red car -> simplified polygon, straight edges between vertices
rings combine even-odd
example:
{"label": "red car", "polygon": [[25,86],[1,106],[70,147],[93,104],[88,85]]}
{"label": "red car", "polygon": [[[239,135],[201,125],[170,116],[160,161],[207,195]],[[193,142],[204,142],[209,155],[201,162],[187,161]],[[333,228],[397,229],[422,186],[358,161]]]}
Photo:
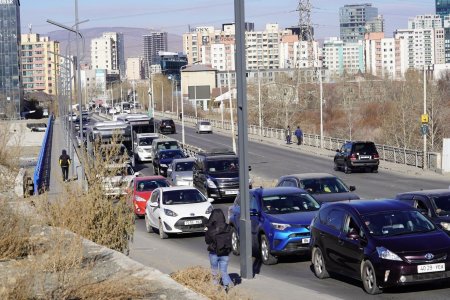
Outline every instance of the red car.
{"label": "red car", "polygon": [[170,185],[169,181],[165,177],[161,176],[147,176],[143,177],[137,177],[131,182],[130,186],[131,194],[131,198],[135,214],[139,217],[144,217],[145,213],[146,204],[149,199],[151,195],[153,190],[159,187],[169,187]]}

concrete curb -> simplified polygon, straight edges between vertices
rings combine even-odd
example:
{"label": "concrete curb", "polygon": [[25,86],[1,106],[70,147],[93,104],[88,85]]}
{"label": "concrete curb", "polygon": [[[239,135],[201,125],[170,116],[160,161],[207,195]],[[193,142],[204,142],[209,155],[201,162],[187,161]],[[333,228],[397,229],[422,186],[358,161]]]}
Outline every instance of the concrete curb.
{"label": "concrete curb", "polygon": [[26,170],[23,168],[21,168],[18,173],[15,179],[15,182],[14,191],[17,196],[21,198],[24,198],[24,192],[25,188],[24,183],[26,175]]}

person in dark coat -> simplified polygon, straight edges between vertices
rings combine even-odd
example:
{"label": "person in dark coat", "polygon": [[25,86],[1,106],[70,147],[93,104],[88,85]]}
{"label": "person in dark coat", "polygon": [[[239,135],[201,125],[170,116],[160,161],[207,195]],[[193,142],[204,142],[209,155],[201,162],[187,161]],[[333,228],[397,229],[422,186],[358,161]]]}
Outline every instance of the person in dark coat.
{"label": "person in dark coat", "polygon": [[298,126],[295,132],[294,133],[297,138],[297,145],[301,145],[303,140],[303,133],[299,126]]}
{"label": "person in dark coat", "polygon": [[71,161],[70,157],[67,153],[66,150],[62,150],[62,153],[59,158],[59,164],[61,168],[63,177],[63,181],[68,181],[68,172]]}
{"label": "person in dark coat", "polygon": [[215,285],[219,283],[219,271],[222,283],[227,293],[231,286],[232,282],[227,270],[229,261],[229,254],[231,250],[223,252],[223,249],[218,249],[218,245],[224,244],[218,240],[218,237],[226,237],[226,244],[231,245],[231,226],[226,223],[224,214],[221,209],[213,209],[213,210],[206,225],[205,240],[208,247],[211,269]]}
{"label": "person in dark coat", "polygon": [[288,127],[285,129],[286,142],[287,144],[291,144],[291,134],[292,134],[290,126],[286,126]]}

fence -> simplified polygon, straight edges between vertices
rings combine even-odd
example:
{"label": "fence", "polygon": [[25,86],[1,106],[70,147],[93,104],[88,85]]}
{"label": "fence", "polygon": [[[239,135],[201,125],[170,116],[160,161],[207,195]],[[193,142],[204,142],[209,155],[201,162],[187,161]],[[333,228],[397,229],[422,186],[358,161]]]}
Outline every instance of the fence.
{"label": "fence", "polygon": [[[387,145],[376,144],[381,159],[390,162],[423,168],[423,151],[395,147]],[[271,138],[279,140],[285,140],[285,134],[284,129],[263,127],[260,134],[260,127],[255,125],[249,125],[248,132],[249,135],[260,135],[267,138]],[[427,155],[427,165],[428,169],[438,172],[441,170],[441,153],[429,152]],[[343,139],[329,137],[323,136],[323,148],[325,149],[334,151],[340,148],[347,140]],[[308,134],[304,134],[303,143],[306,145],[320,148],[320,135]],[[213,127],[219,128],[227,130],[231,130],[231,122],[212,119],[199,118],[198,120],[209,121]],[[196,124],[197,120],[196,117],[184,115],[185,122]],[[237,134],[237,125],[235,122],[235,131]]]}
{"label": "fence", "polygon": [[44,188],[48,187],[48,183],[49,175],[50,170],[48,165],[50,161],[51,147],[52,140],[53,122],[53,116],[51,116],[48,121],[46,130],[38,158],[37,164],[35,168],[33,179],[34,189],[34,194],[37,195],[42,192]]}

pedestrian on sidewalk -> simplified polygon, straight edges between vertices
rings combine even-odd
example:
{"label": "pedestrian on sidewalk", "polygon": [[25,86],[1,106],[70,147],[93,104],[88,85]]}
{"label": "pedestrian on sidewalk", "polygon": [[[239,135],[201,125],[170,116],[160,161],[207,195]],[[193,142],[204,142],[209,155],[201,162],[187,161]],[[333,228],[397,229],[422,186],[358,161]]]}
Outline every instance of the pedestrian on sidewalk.
{"label": "pedestrian on sidewalk", "polygon": [[221,282],[224,287],[226,292],[231,288],[232,281],[227,271],[229,260],[229,255],[232,251],[231,238],[231,226],[226,223],[224,214],[221,209],[214,209],[212,212],[206,225],[205,241],[208,247],[211,270],[214,284],[219,284],[221,278]]}
{"label": "pedestrian on sidewalk", "polygon": [[182,118],[182,113],[180,111],[179,115],[179,119],[181,122]]}
{"label": "pedestrian on sidewalk", "polygon": [[59,164],[61,168],[63,177],[63,181],[68,181],[68,172],[71,161],[70,157],[67,153],[66,150],[62,150],[62,153],[59,158]]}
{"label": "pedestrian on sidewalk", "polygon": [[303,140],[303,133],[299,126],[298,126],[294,134],[295,134],[295,135],[297,139],[297,145],[301,145]]}
{"label": "pedestrian on sidewalk", "polygon": [[286,142],[287,144],[291,144],[291,137],[292,133],[289,124],[285,130]]}

